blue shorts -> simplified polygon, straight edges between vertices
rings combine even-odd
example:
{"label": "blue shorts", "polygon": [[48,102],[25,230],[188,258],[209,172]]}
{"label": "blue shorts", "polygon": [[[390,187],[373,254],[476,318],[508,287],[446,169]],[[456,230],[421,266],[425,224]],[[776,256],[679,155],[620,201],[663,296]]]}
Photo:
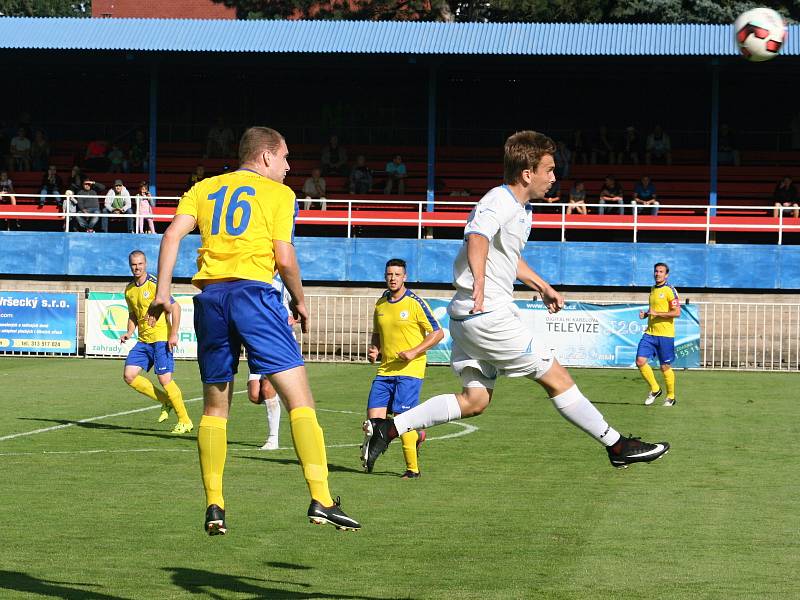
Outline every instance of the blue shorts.
{"label": "blue shorts", "polygon": [[419,402],[419,395],[424,380],[415,377],[405,376],[383,376],[379,375],[373,380],[368,400],[368,408],[387,408],[387,413],[400,414],[416,406]]}
{"label": "blue shorts", "polygon": [[167,342],[161,341],[150,343],[146,343],[138,341],[128,354],[125,362],[125,366],[138,366],[148,372],[155,364],[155,375],[161,375],[174,372],[174,359],[173,354],[169,349]]}
{"label": "blue shorts", "polygon": [[194,308],[194,323],[198,344],[198,360],[202,382],[207,383],[231,382],[237,372],[242,344],[246,349],[250,373],[272,374],[284,371],[304,364],[299,348],[288,322],[288,312],[281,302],[280,294],[269,284],[252,280],[239,280],[206,285],[204,290],[193,298]]}
{"label": "blue shorts", "polygon": [[643,357],[649,359],[657,356],[660,363],[669,365],[675,360],[674,337],[655,336],[648,334],[644,334],[638,345],[637,352],[637,357]]}

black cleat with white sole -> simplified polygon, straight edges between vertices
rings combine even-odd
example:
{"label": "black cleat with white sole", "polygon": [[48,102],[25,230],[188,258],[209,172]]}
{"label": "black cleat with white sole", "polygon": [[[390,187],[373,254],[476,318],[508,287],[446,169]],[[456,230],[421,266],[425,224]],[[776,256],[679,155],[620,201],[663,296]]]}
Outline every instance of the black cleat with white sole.
{"label": "black cleat with white sole", "polygon": [[204,529],[210,536],[219,535],[225,535],[227,532],[227,528],[225,522],[225,514],[224,510],[214,503],[208,506],[205,517]]}
{"label": "black cleat with white sole", "polygon": [[374,418],[365,420],[362,426],[365,436],[361,451],[362,467],[369,473],[373,471],[374,464],[378,457],[386,451],[391,440],[389,437],[389,430],[391,423],[389,419]]}
{"label": "black cleat with white sole", "polygon": [[612,465],[616,468],[627,468],[630,464],[642,462],[651,462],[661,457],[669,451],[670,447],[669,442],[661,442],[653,444],[644,442],[639,438],[621,436],[618,442],[607,448],[609,459]]}
{"label": "black cleat with white sole", "polygon": [[316,500],[312,500],[308,510],[308,517],[311,523],[320,525],[323,524],[331,524],[338,530],[345,530],[356,531],[361,529],[360,523],[346,515],[340,508],[340,499],[338,496],[331,507],[325,507]]}

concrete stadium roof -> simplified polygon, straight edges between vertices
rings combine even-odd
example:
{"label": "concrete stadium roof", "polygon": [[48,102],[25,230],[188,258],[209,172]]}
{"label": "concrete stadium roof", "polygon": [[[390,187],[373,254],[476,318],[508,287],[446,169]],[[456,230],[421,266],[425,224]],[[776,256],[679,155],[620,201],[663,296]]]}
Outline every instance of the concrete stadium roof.
{"label": "concrete stadium roof", "polygon": [[[0,17],[0,49],[189,52],[403,54],[429,55],[592,56],[736,56],[739,52],[734,44],[733,25],[688,24],[527,24],[336,21],[255,21],[164,19],[21,18]],[[800,26],[791,24],[782,55],[800,55]]]}

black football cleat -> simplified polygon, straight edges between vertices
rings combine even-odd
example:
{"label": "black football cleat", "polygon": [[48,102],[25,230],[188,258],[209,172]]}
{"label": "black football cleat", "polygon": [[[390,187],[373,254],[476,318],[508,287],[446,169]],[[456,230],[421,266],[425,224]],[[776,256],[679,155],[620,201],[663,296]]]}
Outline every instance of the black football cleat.
{"label": "black football cleat", "polygon": [[338,496],[331,507],[325,507],[316,500],[312,500],[307,513],[310,522],[314,524],[331,524],[338,530],[344,530],[357,531],[361,529],[360,523],[346,515],[340,508],[340,499]]}
{"label": "black football cleat", "polygon": [[607,452],[611,463],[615,468],[626,468],[631,464],[639,462],[650,462],[659,458],[668,452],[670,448],[669,442],[662,442],[654,444],[641,441],[641,438],[621,436],[617,443],[607,448]]}
{"label": "black football cleat", "polygon": [[415,479],[420,478],[421,474],[420,472],[416,472],[409,470],[407,470],[401,477],[401,478],[406,479]]}
{"label": "black football cleat", "polygon": [[367,419],[362,426],[365,436],[361,451],[362,467],[369,473],[373,471],[374,464],[378,457],[386,451],[390,442],[389,431],[391,421],[387,419],[373,418],[375,419]]}
{"label": "black football cleat", "polygon": [[204,529],[210,536],[219,535],[225,535],[227,532],[227,528],[225,524],[225,511],[215,504],[210,504],[206,511]]}

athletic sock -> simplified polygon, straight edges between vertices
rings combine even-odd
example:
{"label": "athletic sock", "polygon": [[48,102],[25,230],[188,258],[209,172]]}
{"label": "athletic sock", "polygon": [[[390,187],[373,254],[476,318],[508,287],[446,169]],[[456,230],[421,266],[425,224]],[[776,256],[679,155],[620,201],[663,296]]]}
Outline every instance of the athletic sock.
{"label": "athletic sock", "polygon": [[603,416],[580,391],[576,384],[560,395],[550,398],[556,408],[563,417],[593,437],[605,446],[611,446],[618,441],[621,435],[607,424]]}
{"label": "athletic sock", "polygon": [[402,449],[407,469],[418,474],[419,470],[418,459],[416,443],[419,438],[419,433],[415,430],[411,430],[401,435]]}
{"label": "athletic sock", "polygon": [[224,510],[224,500],[222,490],[223,473],[226,459],[227,441],[226,425],[227,419],[214,416],[202,415],[198,429],[197,440],[200,462],[202,479],[206,495],[206,505],[216,504]]}
{"label": "athletic sock", "polygon": [[149,379],[141,375],[137,375],[129,385],[138,392],[146,396],[152,400],[164,404],[168,403],[168,398],[166,394],[160,390],[157,389]]}
{"label": "athletic sock", "polygon": [[668,398],[675,399],[675,374],[673,369],[669,368],[662,372],[665,380],[666,388],[666,394]]}
{"label": "athletic sock", "polygon": [[272,398],[270,398],[265,401],[267,417],[268,431],[268,438],[274,439],[277,443],[279,435],[279,431],[281,410],[281,405],[280,398],[277,394]]}
{"label": "athletic sock", "polygon": [[659,390],[659,386],[655,376],[653,370],[649,364],[645,363],[645,364],[639,367],[640,372],[644,380],[649,384],[651,393],[655,393]]}
{"label": "athletic sock", "polygon": [[182,423],[189,423],[191,422],[182,399],[182,392],[173,379],[170,382],[163,386],[169,402],[173,407],[179,422]]}
{"label": "athletic sock", "polygon": [[421,404],[399,415],[394,418],[394,425],[397,431],[401,435],[412,430],[423,429],[456,420],[461,419],[461,410],[456,395],[451,393],[438,395],[433,397]]}
{"label": "athletic sock", "polygon": [[323,433],[317,422],[315,410],[310,407],[299,407],[289,411],[290,422],[293,441],[296,453],[303,469],[303,473],[308,485],[312,499],[316,500],[324,506],[332,506],[333,504],[328,485],[328,471],[326,453]]}

